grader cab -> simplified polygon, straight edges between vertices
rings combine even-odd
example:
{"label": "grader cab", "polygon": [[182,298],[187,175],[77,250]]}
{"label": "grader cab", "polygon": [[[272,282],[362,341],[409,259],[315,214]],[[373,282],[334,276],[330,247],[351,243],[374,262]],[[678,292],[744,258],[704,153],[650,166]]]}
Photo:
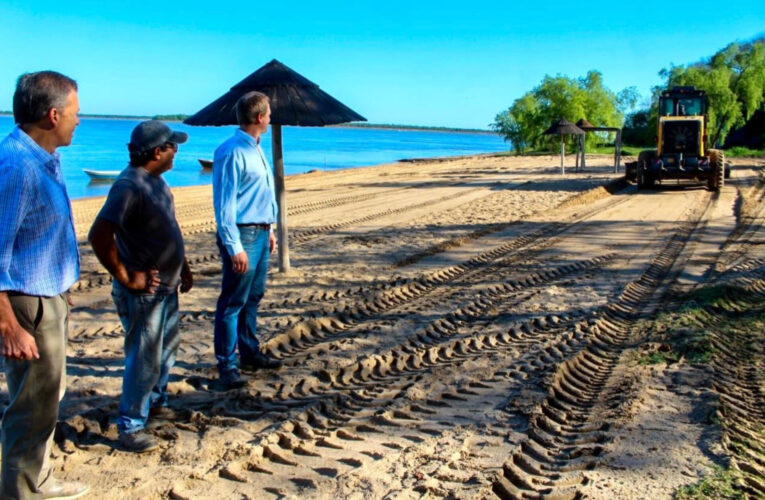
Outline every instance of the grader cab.
{"label": "grader cab", "polygon": [[725,178],[729,176],[725,164],[723,150],[708,149],[707,140],[707,99],[706,92],[692,87],[675,87],[661,93],[659,100],[657,136],[657,149],[641,151],[637,162],[628,166],[627,177],[636,182],[639,189],[652,187],[657,183],[668,185],[671,181],[677,182],[705,183],[710,190],[717,191],[723,187]]}

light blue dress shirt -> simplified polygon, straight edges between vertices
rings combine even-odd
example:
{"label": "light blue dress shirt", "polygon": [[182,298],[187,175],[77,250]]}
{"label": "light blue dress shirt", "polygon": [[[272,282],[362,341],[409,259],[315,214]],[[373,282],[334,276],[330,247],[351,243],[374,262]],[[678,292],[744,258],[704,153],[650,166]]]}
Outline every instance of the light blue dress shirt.
{"label": "light blue dress shirt", "polygon": [[70,201],[65,186],[57,153],[52,154],[43,149],[22,130],[17,127],[0,144],[0,291],[15,291],[30,295],[51,297],[67,291],[79,277],[79,256]]}
{"label": "light blue dress shirt", "polygon": [[216,149],[213,162],[213,201],[218,233],[230,256],[240,253],[243,249],[237,224],[272,224],[276,221],[277,211],[273,173],[256,139],[242,130],[238,128],[232,137],[227,140]]}

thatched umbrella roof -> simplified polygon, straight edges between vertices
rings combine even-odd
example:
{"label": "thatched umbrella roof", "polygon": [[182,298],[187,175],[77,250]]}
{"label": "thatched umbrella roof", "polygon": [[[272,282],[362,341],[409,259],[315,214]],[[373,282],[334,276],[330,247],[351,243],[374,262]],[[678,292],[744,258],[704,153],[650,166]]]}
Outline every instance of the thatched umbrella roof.
{"label": "thatched umbrella roof", "polygon": [[550,126],[544,133],[544,135],[561,135],[561,173],[565,174],[564,160],[565,162],[565,154],[564,135],[570,134],[581,135],[585,135],[584,131],[568,121],[565,118],[561,118]]}
{"label": "thatched umbrella roof", "polygon": [[238,99],[246,93],[254,90],[264,93],[269,97],[271,110],[271,123],[277,125],[320,126],[357,121],[367,121],[364,117],[358,114],[319,88],[319,86],[278,61],[274,59],[235,85],[225,94],[184,121],[188,125],[211,125],[216,126],[237,124],[234,106]]}
{"label": "thatched umbrella roof", "polygon": [[356,121],[367,121],[364,117],[358,114],[323,91],[316,84],[274,59],[232,87],[227,93],[184,121],[188,125],[208,125],[217,126],[237,124],[235,105],[239,98],[250,91],[258,91],[267,95],[270,101],[273,163],[277,203],[279,208],[279,218],[277,227],[279,270],[285,272],[290,269],[288,244],[286,193],[284,186],[284,175],[281,130],[281,125],[312,126],[321,126]]}
{"label": "thatched umbrella roof", "polygon": [[552,124],[543,134],[546,135],[558,135],[573,134],[580,135],[585,133],[584,131],[564,118],[562,118]]}
{"label": "thatched umbrella roof", "polygon": [[578,121],[577,120],[576,126],[586,132],[587,130],[596,128],[596,126],[589,122],[586,118],[583,118]]}

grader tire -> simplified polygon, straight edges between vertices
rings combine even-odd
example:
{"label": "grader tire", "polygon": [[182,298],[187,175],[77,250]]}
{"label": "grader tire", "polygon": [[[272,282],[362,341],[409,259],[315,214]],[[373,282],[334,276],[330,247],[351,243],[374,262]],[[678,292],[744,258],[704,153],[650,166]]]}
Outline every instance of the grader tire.
{"label": "grader tire", "polygon": [[653,161],[657,154],[655,150],[644,150],[639,153],[638,158],[636,172],[636,178],[635,180],[639,189],[646,189],[654,186],[654,180],[650,173],[649,166]]}
{"label": "grader tire", "polygon": [[708,186],[713,191],[719,191],[724,187],[725,181],[725,161],[724,152],[721,150],[710,150],[709,154],[710,158],[710,176],[708,182]]}
{"label": "grader tire", "polygon": [[647,189],[652,187],[654,183],[650,173],[647,168],[647,164],[643,161],[638,163],[637,170],[637,185],[638,189],[643,190]]}

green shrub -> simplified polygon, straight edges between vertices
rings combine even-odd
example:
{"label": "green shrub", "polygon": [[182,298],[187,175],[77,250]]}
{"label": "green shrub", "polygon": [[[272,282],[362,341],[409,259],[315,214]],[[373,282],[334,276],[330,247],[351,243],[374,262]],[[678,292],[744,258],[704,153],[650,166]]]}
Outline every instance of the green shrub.
{"label": "green shrub", "polygon": [[754,157],[761,157],[765,156],[765,150],[756,150],[747,148],[745,147],[737,146],[725,150],[726,156],[731,157],[745,157],[749,158]]}

